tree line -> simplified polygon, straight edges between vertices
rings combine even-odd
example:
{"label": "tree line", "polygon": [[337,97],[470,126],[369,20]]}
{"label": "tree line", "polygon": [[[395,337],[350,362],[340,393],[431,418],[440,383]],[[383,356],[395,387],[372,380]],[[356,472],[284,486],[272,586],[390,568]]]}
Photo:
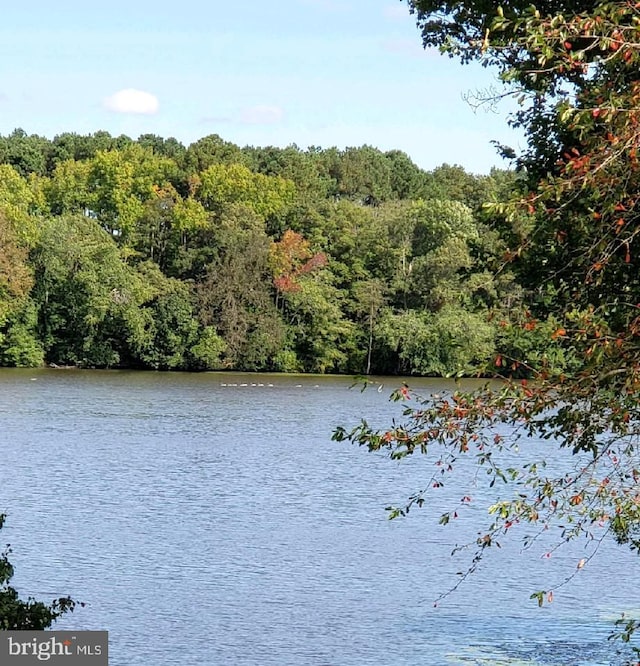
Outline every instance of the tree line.
{"label": "tree line", "polygon": [[[143,134],[136,140],[99,131],[88,136],[65,132],[52,140],[18,130],[0,138],[0,365],[10,366],[60,365],[159,369],[439,375],[489,373],[521,343],[519,329],[505,323],[526,316],[524,293],[513,273],[503,266],[511,231],[483,212],[483,203],[505,201],[519,184],[516,172],[497,170],[478,176],[446,164],[431,171],[422,170],[402,151],[383,152],[370,146],[344,149],[241,147],[212,134],[186,147],[175,139]],[[540,346],[525,342],[531,359],[545,355],[547,337],[540,335]]]}

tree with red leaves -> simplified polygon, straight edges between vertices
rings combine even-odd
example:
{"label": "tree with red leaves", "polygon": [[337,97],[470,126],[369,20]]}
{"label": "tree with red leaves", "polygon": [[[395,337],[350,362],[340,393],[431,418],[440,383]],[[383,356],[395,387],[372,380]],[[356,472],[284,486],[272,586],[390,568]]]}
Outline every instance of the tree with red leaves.
{"label": "tree with red leaves", "polygon": [[300,234],[289,229],[285,231],[280,241],[272,241],[270,252],[270,261],[274,276],[274,285],[279,293],[292,293],[300,290],[299,277],[327,265],[327,259],[325,254],[320,252],[314,254],[311,250],[309,242]]}

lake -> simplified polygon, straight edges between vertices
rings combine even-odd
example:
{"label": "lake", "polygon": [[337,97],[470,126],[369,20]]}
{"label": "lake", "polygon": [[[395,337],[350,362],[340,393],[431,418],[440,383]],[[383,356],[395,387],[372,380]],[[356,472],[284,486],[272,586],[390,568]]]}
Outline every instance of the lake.
{"label": "lake", "polygon": [[[201,374],[57,370],[0,370],[0,510],[9,514],[0,544],[11,543],[18,591],[45,601],[66,594],[87,603],[54,628],[109,630],[111,666],[215,665],[236,666],[439,666],[448,664],[592,666],[623,663],[606,639],[620,611],[638,613],[640,581],[637,556],[605,541],[595,559],[568,585],[558,590],[553,603],[540,609],[528,596],[573,572],[582,544],[546,560],[537,548],[523,553],[516,543],[495,551],[463,585],[434,608],[434,600],[452,587],[471,556],[468,550],[453,558],[449,554],[456,543],[474,535],[486,514],[470,511],[459,525],[439,526],[436,519],[460,494],[481,493],[468,474],[458,487],[447,487],[404,520],[387,521],[385,506],[399,504],[424,484],[429,474],[428,460],[417,457],[397,463],[349,444],[329,441],[335,425],[355,425],[361,417],[383,426],[402,409],[387,398],[401,380],[384,378],[382,391],[350,389],[350,378],[205,373]],[[425,393],[447,388],[443,381],[415,380]]]}

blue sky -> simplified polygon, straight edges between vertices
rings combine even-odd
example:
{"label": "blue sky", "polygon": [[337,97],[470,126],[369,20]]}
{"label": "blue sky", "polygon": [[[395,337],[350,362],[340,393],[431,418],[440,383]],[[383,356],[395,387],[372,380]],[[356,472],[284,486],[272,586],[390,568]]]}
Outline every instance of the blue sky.
{"label": "blue sky", "polygon": [[176,2],[139,0],[96,2],[85,0],[33,0],[28,3],[6,3],[0,28],[0,135],[18,128],[50,137],[67,130],[86,134],[100,129],[137,138],[143,132],[175,137],[186,144],[213,132],[240,145],[354,146],[368,144],[386,150],[397,148],[406,151],[418,165],[428,170],[447,161],[481,174],[493,166],[505,166],[489,142],[494,139],[517,147],[521,139],[506,127],[506,112],[473,111],[463,95],[496,84],[494,73],[478,66],[467,66],[421,48],[420,36],[405,3],[395,0],[246,0],[242,2],[191,0]]}

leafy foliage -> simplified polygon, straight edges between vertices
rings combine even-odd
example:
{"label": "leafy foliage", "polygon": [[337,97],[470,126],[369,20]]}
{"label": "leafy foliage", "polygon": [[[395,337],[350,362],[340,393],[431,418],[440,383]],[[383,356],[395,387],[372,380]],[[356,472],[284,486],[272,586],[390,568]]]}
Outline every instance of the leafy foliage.
{"label": "leafy foliage", "polygon": [[[522,107],[512,120],[527,132],[528,148],[515,162],[522,175],[514,184],[510,201],[485,205],[484,214],[506,245],[495,279],[511,269],[524,289],[526,308],[515,290],[503,310],[496,306],[491,314],[499,316],[493,367],[506,381],[489,383],[475,391],[454,391],[445,395],[416,396],[406,386],[393,397],[405,402],[404,419],[387,429],[372,429],[366,422],[348,431],[340,427],[333,437],[353,441],[373,451],[386,451],[394,460],[421,452],[433,461],[433,476],[403,507],[392,508],[391,517],[405,515],[448,482],[462,457],[471,457],[491,488],[500,489],[497,500],[486,507],[487,526],[470,545],[473,553],[467,575],[475,570],[487,551],[528,525],[524,545],[534,547],[543,535],[556,540],[546,554],[572,540],[585,539],[585,557],[576,561],[576,574],[589,563],[602,539],[611,538],[640,552],[640,513],[638,505],[640,414],[637,397],[640,386],[640,285],[638,281],[639,166],[640,8],[632,2],[543,3],[507,2],[501,6],[481,1],[457,3],[408,0],[427,46],[437,46],[450,55],[497,66],[510,94],[518,94]],[[546,456],[521,445],[532,438],[554,447],[559,463],[549,470]],[[441,524],[452,523],[475,498],[463,490],[459,504],[441,516]],[[629,642],[638,624],[624,619],[617,636]],[[553,602],[554,589],[546,588],[530,595],[540,605]],[[478,243],[470,251],[490,266],[493,260]],[[427,346],[427,318],[422,314],[418,331]]]}
{"label": "leafy foliage", "polygon": [[[500,341],[501,295],[508,288],[515,308],[519,297],[510,280],[493,280],[489,267],[501,262],[506,225],[480,219],[480,200],[501,201],[511,177],[501,173],[478,177],[448,165],[426,173],[400,151],[382,152],[370,146],[320,149],[238,147],[213,134],[185,148],[174,139],[145,134],[136,141],[99,132],[88,136],[66,133],[49,140],[16,131],[0,143],[0,364],[15,365],[61,364],[88,367],[135,367],[159,369],[232,369],[331,372],[481,373],[490,368],[493,345]],[[428,322],[429,339],[439,338],[437,358],[425,359],[409,326],[401,336],[388,327],[394,322]],[[455,335],[438,337],[448,316]],[[456,350],[464,348],[471,352],[462,359]]]}

